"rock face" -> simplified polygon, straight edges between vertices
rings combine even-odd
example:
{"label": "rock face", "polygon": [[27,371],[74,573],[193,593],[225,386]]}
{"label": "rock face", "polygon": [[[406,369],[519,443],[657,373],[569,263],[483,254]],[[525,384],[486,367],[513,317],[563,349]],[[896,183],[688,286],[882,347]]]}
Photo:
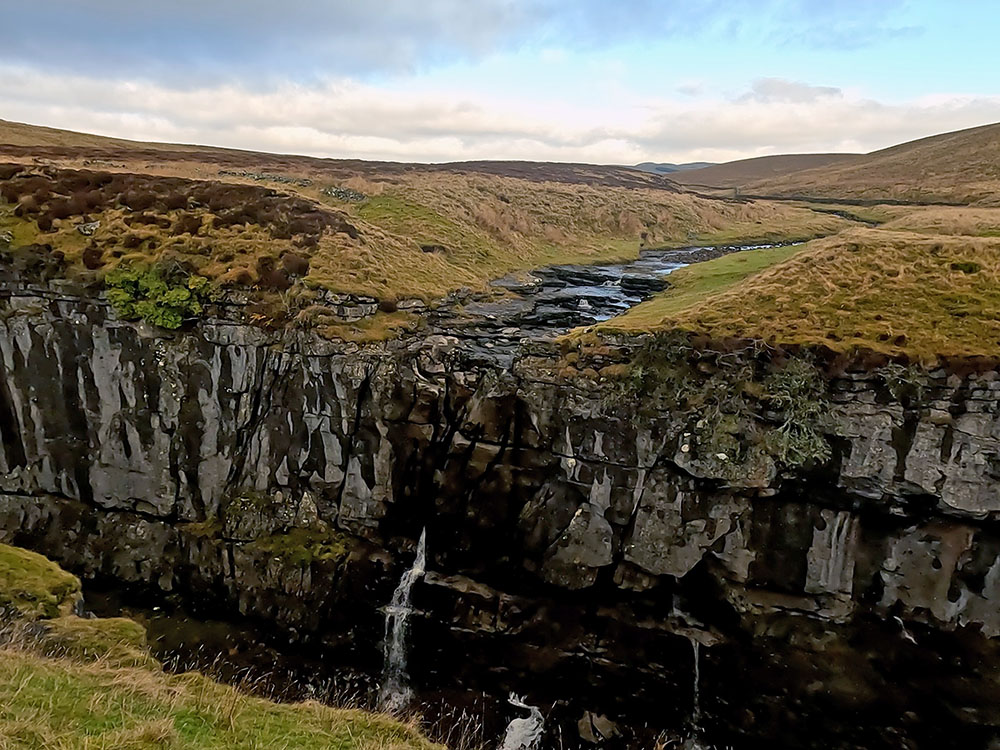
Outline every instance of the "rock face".
{"label": "rock face", "polygon": [[369,351],[295,334],[270,333],[225,315],[171,335],[116,321],[100,299],[65,288],[8,282],[0,292],[0,539],[37,548],[80,574],[178,595],[219,615],[243,615],[365,667],[378,665],[383,606],[427,527],[428,575],[414,590],[412,679],[425,690],[525,691],[583,743],[595,741],[599,717],[613,743],[643,747],[645,732],[682,728],[692,714],[693,640],[700,643],[700,708],[707,739],[720,746],[836,748],[989,747],[1000,725],[1000,385],[996,374],[935,377],[920,401],[897,400],[876,375],[845,376],[830,383],[832,460],[808,472],[769,467],[743,483],[711,469],[727,457],[694,458],[685,437],[696,415],[663,411],[650,416],[621,403],[610,406],[601,388],[559,379],[551,350],[525,345],[511,367],[470,366],[457,339],[438,334]]}

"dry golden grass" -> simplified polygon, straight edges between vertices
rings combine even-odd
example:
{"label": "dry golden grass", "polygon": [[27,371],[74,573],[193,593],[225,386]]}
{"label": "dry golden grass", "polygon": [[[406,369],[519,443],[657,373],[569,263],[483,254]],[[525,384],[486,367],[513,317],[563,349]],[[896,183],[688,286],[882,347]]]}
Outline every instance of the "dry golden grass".
{"label": "dry golden grass", "polygon": [[862,199],[885,199],[932,202],[974,203],[987,206],[1000,205],[1000,123],[921,139],[872,153],[851,162],[822,167],[749,183],[744,187],[747,193],[781,196],[803,196]]}
{"label": "dry golden grass", "polygon": [[995,356],[1000,344],[1000,239],[942,236],[934,237],[908,232],[856,229],[813,242],[788,259],[719,292],[703,296],[659,319],[656,327],[702,332],[717,338],[737,337],[762,340],[778,345],[822,346],[837,351],[871,350],[893,356],[904,356],[930,363],[941,357]]}
{"label": "dry golden grass", "polygon": [[859,158],[858,154],[824,153],[826,154],[805,154],[775,155],[744,159],[692,170],[684,170],[670,174],[671,179],[682,184],[697,187],[705,186],[731,188],[744,186],[751,183],[767,179],[779,178],[802,170],[845,164]]}
{"label": "dry golden grass", "polygon": [[691,195],[663,191],[532,182],[508,177],[443,173],[407,177],[382,184],[381,193],[363,204],[342,206],[370,241],[355,253],[321,252],[314,255],[309,281],[340,291],[362,291],[380,298],[408,296],[435,297],[462,286],[481,290],[492,279],[511,271],[555,263],[588,263],[635,258],[642,246],[672,246],[723,241],[763,241],[820,236],[842,229],[848,222],[800,208],[765,202],[737,203],[704,200]]}
{"label": "dry golden grass", "polygon": [[1000,237],[1000,208],[984,208],[935,206],[929,207],[909,208],[884,224],[883,229],[910,231],[924,234],[947,235],[961,235],[979,237]]}

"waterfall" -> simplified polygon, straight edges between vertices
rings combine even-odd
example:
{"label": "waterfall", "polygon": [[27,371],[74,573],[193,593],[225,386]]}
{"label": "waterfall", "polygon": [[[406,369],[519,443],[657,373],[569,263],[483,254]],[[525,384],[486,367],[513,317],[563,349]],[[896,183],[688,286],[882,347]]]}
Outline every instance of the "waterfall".
{"label": "waterfall", "polygon": [[700,728],[701,711],[700,702],[700,644],[698,640],[693,637],[689,639],[693,650],[693,681],[691,722],[694,732],[698,735]]}
{"label": "waterfall", "polygon": [[529,705],[512,693],[509,698],[509,703],[515,707],[528,710],[531,714],[526,718],[515,718],[508,724],[500,750],[537,750],[543,735],[544,725],[544,719],[539,709]]}
{"label": "waterfall", "polygon": [[412,612],[410,601],[411,590],[416,581],[424,575],[426,562],[426,527],[420,536],[413,565],[403,574],[386,611],[384,650],[384,674],[379,699],[379,708],[390,713],[398,713],[406,708],[412,697],[412,692],[409,687],[406,669],[408,620]]}
{"label": "waterfall", "polygon": [[708,746],[702,745],[701,734],[700,675],[700,641],[692,635],[687,636],[692,648],[693,662],[692,708],[690,718],[690,729],[691,735],[682,745],[683,750],[709,750]]}

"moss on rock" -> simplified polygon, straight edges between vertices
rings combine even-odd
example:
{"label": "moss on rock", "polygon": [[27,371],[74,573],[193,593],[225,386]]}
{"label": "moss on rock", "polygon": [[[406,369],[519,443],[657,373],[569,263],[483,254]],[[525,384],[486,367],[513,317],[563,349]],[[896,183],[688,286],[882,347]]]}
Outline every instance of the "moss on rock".
{"label": "moss on rock", "polygon": [[12,610],[16,616],[31,619],[52,618],[71,612],[80,596],[80,583],[78,579],[41,555],[16,547],[0,544],[0,610]]}

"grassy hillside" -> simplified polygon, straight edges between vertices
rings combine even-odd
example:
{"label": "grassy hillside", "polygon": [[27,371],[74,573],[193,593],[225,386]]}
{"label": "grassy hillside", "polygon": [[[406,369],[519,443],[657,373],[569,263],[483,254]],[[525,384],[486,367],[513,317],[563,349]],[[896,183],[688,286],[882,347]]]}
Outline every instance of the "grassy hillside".
{"label": "grassy hillside", "polygon": [[717,340],[732,337],[762,340],[776,345],[818,347],[845,353],[871,351],[933,364],[941,358],[995,357],[1000,348],[1000,239],[881,229],[854,229],[806,244],[783,259],[780,253],[761,259],[756,268],[745,267],[750,272],[730,283],[714,284],[716,276],[732,280],[736,255],[678,271],[677,286],[605,325],[608,331],[682,330],[708,334]]}
{"label": "grassy hillside", "polygon": [[829,154],[807,154],[775,155],[739,160],[671,174],[671,179],[681,184],[699,187],[721,187],[725,188],[742,187],[765,179],[781,178],[799,171],[822,167],[847,164],[859,158],[857,154]]}
{"label": "grassy hillside", "polygon": [[222,749],[431,750],[435,747],[412,728],[386,717],[355,710],[337,710],[316,703],[278,704],[244,694],[197,674],[167,675],[146,649],[144,630],[135,622],[119,618],[94,620],[77,618],[70,613],[79,594],[79,581],[39,555],[0,544],[0,659],[0,748],[61,750]]}
{"label": "grassy hillside", "polygon": [[982,205],[1000,205],[1000,124],[993,124],[917,140],[872,153],[843,164],[835,164],[773,178],[760,179],[744,186],[747,193],[781,196],[800,196],[878,200],[885,199],[928,202],[976,203]]}
{"label": "grassy hillside", "polygon": [[[165,261],[221,284],[283,292],[291,286],[373,295],[384,302],[406,297],[436,298],[458,287],[484,289],[489,280],[508,272],[551,263],[592,262],[634,258],[643,246],[806,238],[835,232],[848,222],[804,208],[771,203],[712,200],[681,192],[663,178],[617,167],[490,162],[443,165],[408,165],[337,161],[207,149],[187,151],[143,151],[144,144],[98,139],[102,156],[94,159],[93,145],[5,147],[14,161],[0,170],[0,235],[33,257],[22,265],[44,265],[53,273],[99,277],[118,266]],[[24,141],[31,133],[8,124],[7,137]],[[41,131],[40,142],[60,141],[62,131]],[[63,139],[70,145],[93,138],[67,134]],[[48,166],[26,163],[38,159]]]}

